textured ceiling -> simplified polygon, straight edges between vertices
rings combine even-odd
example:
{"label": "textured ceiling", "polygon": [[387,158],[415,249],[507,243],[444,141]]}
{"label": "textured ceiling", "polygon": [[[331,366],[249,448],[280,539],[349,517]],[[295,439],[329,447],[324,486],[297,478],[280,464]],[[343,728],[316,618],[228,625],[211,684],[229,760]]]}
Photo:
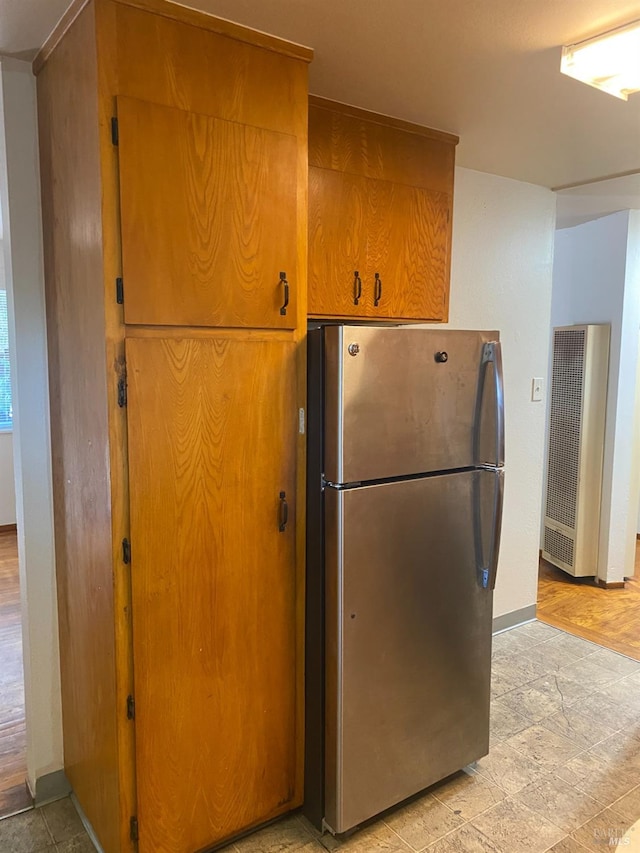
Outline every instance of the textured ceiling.
{"label": "textured ceiling", "polygon": [[[190,0],[189,5],[315,48],[315,58],[310,69],[310,88],[313,93],[459,134],[458,163],[467,167],[548,186],[556,187],[640,170],[640,92],[625,102],[559,74],[560,46],[640,17],[640,0]],[[0,52],[17,53],[40,45],[66,6],[65,0],[0,0]]]}

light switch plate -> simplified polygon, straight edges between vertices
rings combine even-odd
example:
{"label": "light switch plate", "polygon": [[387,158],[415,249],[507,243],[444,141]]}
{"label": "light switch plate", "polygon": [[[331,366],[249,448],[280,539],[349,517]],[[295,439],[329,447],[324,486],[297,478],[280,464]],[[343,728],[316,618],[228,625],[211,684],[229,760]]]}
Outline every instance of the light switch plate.
{"label": "light switch plate", "polygon": [[543,377],[535,377],[532,379],[531,400],[533,402],[538,402],[542,401],[543,397],[543,391],[544,381]]}

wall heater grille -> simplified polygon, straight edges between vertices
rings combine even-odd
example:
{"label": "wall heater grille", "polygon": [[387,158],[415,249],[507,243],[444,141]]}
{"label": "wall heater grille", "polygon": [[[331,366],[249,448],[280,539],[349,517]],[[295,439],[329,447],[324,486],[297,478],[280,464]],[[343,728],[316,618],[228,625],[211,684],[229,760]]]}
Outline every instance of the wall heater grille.
{"label": "wall heater grille", "polygon": [[597,575],[597,558],[608,367],[609,325],[588,325],[554,329],[549,416],[548,459],[543,544],[543,557],[575,576]]}

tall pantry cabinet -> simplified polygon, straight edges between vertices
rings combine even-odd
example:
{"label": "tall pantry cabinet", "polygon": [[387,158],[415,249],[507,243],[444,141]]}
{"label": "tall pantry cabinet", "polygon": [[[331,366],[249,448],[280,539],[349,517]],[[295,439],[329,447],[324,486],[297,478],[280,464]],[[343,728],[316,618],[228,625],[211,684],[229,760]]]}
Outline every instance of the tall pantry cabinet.
{"label": "tall pantry cabinet", "polygon": [[182,853],[203,849],[295,808],[302,802],[304,537],[304,335],[306,326],[307,74],[311,51],[161,0],[90,0],[74,3],[35,61],[38,91],[49,347],[57,566],[66,774],[105,852]]}

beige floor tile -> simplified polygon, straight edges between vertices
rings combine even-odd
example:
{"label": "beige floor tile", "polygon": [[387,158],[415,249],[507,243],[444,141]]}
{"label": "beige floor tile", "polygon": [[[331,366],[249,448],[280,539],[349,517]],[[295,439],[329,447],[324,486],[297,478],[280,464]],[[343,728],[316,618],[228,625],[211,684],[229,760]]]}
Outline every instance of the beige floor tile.
{"label": "beige floor tile", "polygon": [[623,706],[634,712],[640,717],[640,685],[632,678],[627,677],[615,681],[599,688],[599,692],[607,698],[614,702],[618,707]]}
{"label": "beige floor tile", "polygon": [[621,730],[593,746],[588,752],[606,761],[611,761],[625,766],[637,768],[640,782],[640,740],[630,731]]}
{"label": "beige floor tile", "polygon": [[497,657],[520,651],[524,651],[532,646],[532,642],[525,636],[520,636],[514,628],[507,631],[494,635],[492,641],[492,653]]}
{"label": "beige floor tile", "polygon": [[492,675],[496,673],[502,676],[504,680],[512,684],[514,688],[522,686],[539,678],[545,674],[546,670],[542,663],[534,661],[526,655],[518,653],[500,658],[492,663]]}
{"label": "beige floor tile", "polygon": [[599,802],[605,807],[610,805],[636,787],[638,783],[638,771],[634,768],[628,768],[613,762],[607,762],[590,753],[582,753],[557,770],[557,775],[578,789]]}
{"label": "beige floor tile", "polygon": [[560,648],[573,655],[574,659],[580,659],[598,651],[601,647],[568,633],[560,632],[557,636],[550,639],[544,646],[551,648]]}
{"label": "beige floor tile", "polygon": [[609,807],[622,817],[633,822],[640,820],[640,785],[615,802]]}
{"label": "beige floor tile", "polygon": [[495,699],[521,686],[522,682],[515,678],[500,665],[511,659],[509,658],[500,658],[493,661],[491,676],[491,699]]}
{"label": "beige floor tile", "polygon": [[557,689],[553,688],[542,678],[526,686],[513,690],[496,700],[501,706],[525,717],[532,722],[537,722],[556,713],[565,706],[562,694]]}
{"label": "beige floor tile", "polygon": [[616,844],[620,845],[618,849],[623,850],[628,846],[632,850],[638,849],[640,831],[629,826],[629,822],[624,820],[611,809],[606,809],[580,828],[573,832],[572,836],[589,850],[599,853],[604,850],[611,850],[616,848]]}
{"label": "beige floor tile", "polygon": [[500,853],[496,848],[478,829],[468,824],[465,825],[449,834],[440,840],[434,843],[428,847],[426,853]]}
{"label": "beige floor tile", "polygon": [[577,682],[590,692],[600,689],[610,684],[621,679],[620,673],[614,671],[606,668],[593,660],[593,654],[587,657],[566,665],[558,673],[573,681]]}
{"label": "beige floor tile", "polygon": [[527,727],[531,724],[529,720],[516,712],[507,707],[496,702],[491,702],[490,729],[491,744],[499,741],[507,739]]}
{"label": "beige floor tile", "polygon": [[83,835],[79,835],[72,838],[55,846],[56,853],[96,853],[96,849],[86,833]]}
{"label": "beige floor tile", "polygon": [[434,796],[462,818],[467,821],[506,797],[505,792],[500,788],[486,779],[478,773],[462,773],[442,786],[431,790]]}
{"label": "beige floor tile", "polygon": [[560,630],[544,623],[535,620],[515,629],[520,637],[524,636],[534,644],[538,644],[546,641],[561,634]]}
{"label": "beige floor tile", "polygon": [[463,819],[448,808],[430,794],[403,807],[385,818],[385,823],[415,850],[421,850],[429,844],[437,840],[463,823]]}
{"label": "beige floor tile", "polygon": [[562,667],[573,662],[577,659],[573,652],[555,644],[549,642],[545,642],[534,646],[521,654],[534,662],[542,665],[547,673],[556,671]]}
{"label": "beige floor tile", "polygon": [[45,806],[40,810],[55,842],[59,843],[85,833],[84,827],[76,810],[70,798],[67,797]]}
{"label": "beige floor tile", "polygon": [[567,836],[549,850],[548,853],[584,853],[588,849],[571,837]]}
{"label": "beige floor tile", "polygon": [[569,739],[584,749],[588,749],[613,734],[614,730],[601,721],[596,722],[593,718],[581,712],[581,701],[574,705],[564,709],[540,722],[542,726]]}
{"label": "beige floor tile", "polygon": [[[306,847],[313,840],[295,817],[288,817],[273,824],[236,842],[234,847],[241,853],[290,853],[303,850],[307,853]],[[309,850],[316,848],[310,847]]]}
{"label": "beige floor tile", "polygon": [[562,839],[565,834],[562,830],[544,818],[513,799],[507,799],[480,815],[470,823],[489,839],[502,853],[542,853]]}
{"label": "beige floor tile", "polygon": [[637,725],[640,716],[640,712],[622,704],[618,704],[608,697],[604,695],[601,691],[597,691],[582,699],[577,707],[582,713],[592,717],[598,723],[603,720],[612,722],[615,721],[615,725],[622,727]]}
{"label": "beige floor tile", "polygon": [[39,810],[31,810],[22,814],[0,821],[0,851],[8,853],[32,853],[43,850],[52,850],[54,844],[43,818]]}
{"label": "beige floor tile", "polygon": [[541,725],[533,725],[508,739],[505,743],[520,752],[529,759],[534,761],[546,770],[553,770],[564,764],[582,751],[581,747],[564,737],[553,732]]}
{"label": "beige floor tile", "polygon": [[640,673],[640,662],[637,661],[607,649],[601,648],[589,657],[590,660],[611,671],[616,672],[624,676]]}
{"label": "beige floor tile", "polygon": [[527,785],[541,778],[544,773],[540,765],[503,743],[498,743],[493,747],[488,755],[477,762],[477,771],[489,781],[497,785],[509,794],[515,794]]}
{"label": "beige floor tile", "polygon": [[514,797],[529,808],[546,817],[568,834],[593,817],[602,810],[602,805],[584,793],[577,790],[555,774],[550,774],[540,782],[529,785]]}
{"label": "beige floor tile", "polygon": [[342,841],[336,849],[337,853],[410,853],[411,848],[400,839],[398,835],[382,822],[378,821],[373,825],[355,833],[349,838]]}

